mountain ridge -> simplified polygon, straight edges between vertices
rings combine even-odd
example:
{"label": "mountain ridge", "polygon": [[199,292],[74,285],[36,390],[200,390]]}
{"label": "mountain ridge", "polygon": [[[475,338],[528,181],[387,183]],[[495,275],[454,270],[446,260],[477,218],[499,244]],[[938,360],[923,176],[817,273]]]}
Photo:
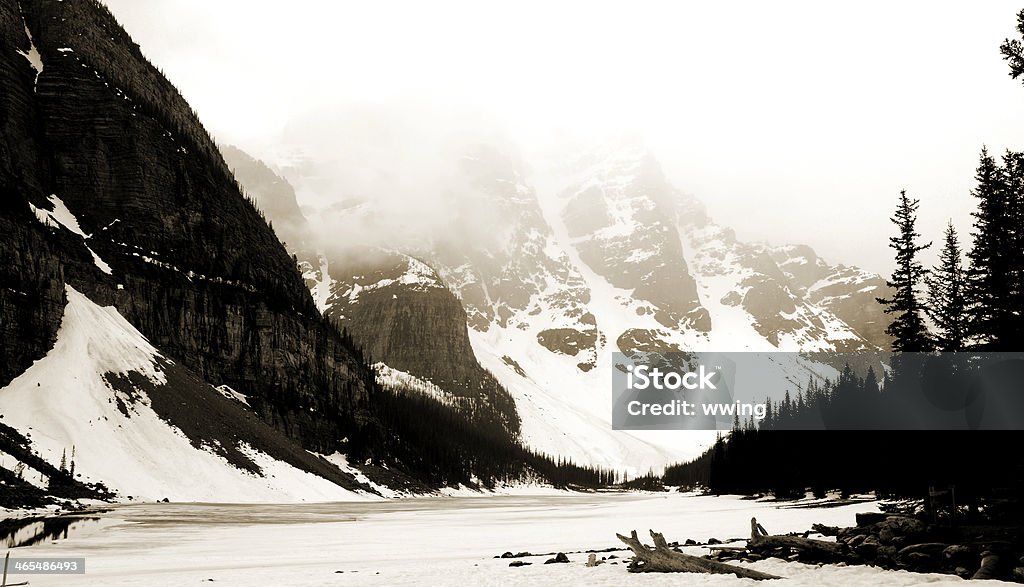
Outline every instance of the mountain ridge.
{"label": "mountain ridge", "polygon": [[[451,290],[463,307],[474,357],[514,395],[523,423],[523,439],[539,451],[615,466],[680,454],[680,437],[653,444],[611,431],[604,411],[610,353],[679,350],[725,350],[794,351],[871,349],[888,343],[878,332],[884,328],[884,314],[871,312],[883,279],[857,269],[827,264],[804,245],[776,247],[738,242],[732,231],[713,222],[700,202],[669,185],[650,152],[629,142],[624,146],[598,148],[563,167],[553,177],[543,178],[543,193],[532,185],[521,162],[488,145],[469,146],[455,163],[465,177],[441,198],[451,213],[450,229],[440,234],[406,234],[405,242],[427,244],[398,245],[386,255],[410,256],[429,268],[431,286]],[[313,263],[306,264],[308,283],[335,317],[349,315],[360,302],[353,286],[366,271],[352,272],[343,265],[329,260],[331,279],[326,283]],[[474,211],[483,201],[504,223],[477,242],[458,229],[478,218]],[[371,194],[358,206],[346,208],[344,222],[371,226],[380,216]],[[400,271],[386,280],[394,295],[406,300],[423,293],[423,284]],[[365,329],[359,337],[373,347],[375,334]],[[851,327],[833,308],[858,325]]]}

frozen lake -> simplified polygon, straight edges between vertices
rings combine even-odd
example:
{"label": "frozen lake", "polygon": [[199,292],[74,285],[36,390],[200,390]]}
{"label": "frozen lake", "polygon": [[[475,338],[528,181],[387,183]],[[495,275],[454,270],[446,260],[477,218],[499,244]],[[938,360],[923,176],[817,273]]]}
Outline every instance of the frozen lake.
{"label": "frozen lake", "polygon": [[[282,505],[156,504],[119,506],[54,537],[12,551],[12,557],[85,557],[87,575],[15,575],[13,581],[31,580],[31,585],[73,586],[78,585],[284,585],[407,584],[454,585],[559,584],[658,585],[677,584],[684,578],[695,584],[726,585],[753,584],[730,576],[627,574],[623,557],[591,569],[584,566],[587,554],[569,554],[571,564],[542,564],[551,555],[526,558],[534,565],[510,569],[509,560],[493,558],[506,551],[539,553],[568,552],[621,546],[614,534],[637,529],[642,537],[651,528],[663,532],[669,541],[742,538],[748,535],[752,515],[772,533],[807,530],[814,521],[830,525],[853,525],[856,512],[878,510],[872,502],[825,508],[793,508],[783,504],[726,497],[687,496],[676,494],[607,493],[425,498],[374,502]],[[789,578],[776,584],[963,584],[959,578],[883,571],[864,567],[818,567],[766,559],[750,566]],[[696,555],[707,551],[697,546],[686,550]]]}

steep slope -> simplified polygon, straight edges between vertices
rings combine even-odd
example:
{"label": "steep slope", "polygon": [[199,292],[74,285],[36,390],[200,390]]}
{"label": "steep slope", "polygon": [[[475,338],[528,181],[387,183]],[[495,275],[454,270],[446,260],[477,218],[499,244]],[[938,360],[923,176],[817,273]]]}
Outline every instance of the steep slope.
{"label": "steep slope", "polygon": [[[145,58],[104,7],[93,0],[0,1],[0,255],[0,395],[6,423],[17,422],[20,434],[33,427],[33,446],[55,467],[56,445],[82,446],[82,473],[126,492],[164,485],[182,498],[345,497],[358,486],[352,475],[308,454],[349,454],[360,463],[374,451],[369,438],[380,437],[369,408],[375,375],[352,344],[318,311],[293,260],[255,206],[244,197],[219,152],[182,97]],[[138,334],[157,354],[153,373],[141,361],[125,373],[111,375],[100,368],[112,355],[95,355],[107,338],[63,340],[62,318],[99,314],[84,310],[89,304],[111,307],[118,317],[118,340]],[[182,456],[181,466],[216,481],[207,493],[195,493],[195,486],[175,485],[145,462],[159,463],[162,449]],[[101,467],[101,449],[88,440],[123,430],[135,449],[110,439],[124,471]],[[78,372],[79,379],[65,379],[50,354],[99,367]],[[310,492],[292,492],[308,475]],[[48,418],[26,419],[25,411],[49,414]],[[290,486],[275,486],[274,478],[295,482]],[[245,399],[245,407],[220,394]],[[105,332],[102,321],[86,328]]]}
{"label": "steep slope", "polygon": [[[333,453],[345,427],[355,417],[373,374],[357,360],[336,331],[320,317],[293,262],[257,210],[243,198],[216,147],[180,95],[147,61],[102,5],[91,0],[78,1],[0,2],[4,42],[0,62],[5,82],[2,175],[5,221],[13,229],[3,237],[5,250],[18,250],[21,258],[8,268],[17,293],[5,293],[0,306],[18,332],[41,330],[35,337],[11,336],[18,348],[5,352],[5,382],[50,348],[63,305],[63,284],[67,282],[99,302],[112,304],[162,351],[213,384],[226,384],[246,395],[258,414],[277,428],[317,452]],[[76,218],[78,232],[39,225],[30,205],[44,214],[57,212],[51,194]],[[23,294],[42,281],[42,302],[28,301]],[[34,63],[23,55],[34,50],[40,56]],[[94,255],[105,262],[108,272],[94,262]]]}
{"label": "steep slope", "polygon": [[675,217],[673,188],[667,183],[656,160],[646,151],[624,152],[616,146],[608,150],[596,149],[575,160],[564,172],[571,184],[558,195],[558,219],[569,242],[563,245],[573,247],[582,262],[614,288],[633,290],[632,299],[648,304],[645,311],[651,313],[659,324],[668,329],[706,332],[712,329],[706,309],[701,306],[697,291],[697,283],[689,272],[678,230],[671,221]]}
{"label": "steep slope", "polygon": [[68,301],[53,350],[0,391],[0,410],[6,424],[25,432],[38,455],[49,463],[66,462],[79,481],[101,483],[121,496],[152,500],[167,498],[177,501],[219,501],[228,496],[234,501],[329,500],[365,499],[370,489],[329,463],[284,440],[246,408],[245,397],[236,393],[227,397],[161,354],[112,307],[102,308],[68,286]]}

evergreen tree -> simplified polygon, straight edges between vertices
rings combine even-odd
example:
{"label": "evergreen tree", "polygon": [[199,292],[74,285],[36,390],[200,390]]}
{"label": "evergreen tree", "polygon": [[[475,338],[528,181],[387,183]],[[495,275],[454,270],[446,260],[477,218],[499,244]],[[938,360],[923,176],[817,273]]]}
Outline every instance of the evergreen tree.
{"label": "evergreen tree", "polygon": [[878,302],[886,306],[885,312],[896,316],[885,332],[893,337],[892,350],[899,352],[919,352],[932,350],[933,346],[926,327],[923,314],[923,307],[918,298],[918,289],[927,272],[916,258],[919,252],[929,247],[931,243],[918,246],[917,241],[920,234],[916,232],[916,211],[919,205],[919,200],[909,198],[902,189],[896,212],[891,220],[898,227],[898,234],[890,239],[890,247],[895,250],[896,268],[887,285],[895,290],[891,299],[876,298]]}
{"label": "evergreen tree", "polygon": [[864,382],[864,392],[870,396],[876,396],[880,393],[880,388],[876,374],[873,367],[869,365]]}
{"label": "evergreen tree", "polygon": [[950,220],[944,235],[944,244],[940,254],[939,265],[934,268],[926,280],[928,288],[928,314],[935,326],[935,343],[939,351],[964,351],[967,335],[967,324],[965,290],[966,286],[958,235]]}
{"label": "evergreen tree", "polygon": [[1006,313],[1008,321],[1006,330],[1008,338],[1002,347],[1012,350],[1017,350],[1021,338],[1024,334],[1024,153],[1007,151],[1004,156],[1005,198],[1007,210],[1005,222],[1006,260],[1009,295],[1006,306]]}
{"label": "evergreen tree", "polygon": [[[1000,48],[1004,60],[1008,62],[1011,78],[1016,79],[1024,74],[1024,46],[1019,39],[1006,39]],[[1017,24],[1016,28],[1019,34],[1024,35],[1024,9],[1017,14]]]}
{"label": "evergreen tree", "polygon": [[[978,209],[974,214],[973,246],[968,253],[969,267],[967,272],[968,330],[972,342],[980,348],[990,350],[1011,349],[1015,332],[1013,270],[1012,258],[1019,255],[1019,251],[1013,251],[1015,229],[1009,197],[1013,190],[1008,188],[1006,172],[983,147],[976,175],[976,186],[972,193],[978,200]],[[1010,159],[1008,163],[1013,174],[1019,178],[1021,165]]]}

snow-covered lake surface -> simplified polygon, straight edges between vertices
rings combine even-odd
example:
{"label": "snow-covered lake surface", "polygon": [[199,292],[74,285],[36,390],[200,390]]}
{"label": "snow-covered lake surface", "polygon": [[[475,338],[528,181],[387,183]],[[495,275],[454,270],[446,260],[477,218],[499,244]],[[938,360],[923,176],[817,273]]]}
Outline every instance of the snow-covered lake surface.
{"label": "snow-covered lake surface", "polygon": [[[210,584],[215,585],[506,585],[510,584],[571,585],[751,585],[755,582],[721,575],[631,574],[626,571],[627,553],[615,552],[619,558],[594,568],[585,567],[587,554],[571,552],[621,546],[614,534],[637,529],[644,538],[650,528],[663,532],[669,541],[742,538],[748,534],[752,515],[772,533],[807,530],[814,521],[830,525],[853,525],[856,512],[878,510],[873,501],[828,508],[793,508],[783,504],[726,497],[617,493],[425,498],[368,502],[286,505],[163,504],[123,505],[102,514],[93,526],[69,534],[67,538],[12,550],[12,557],[85,557],[87,574],[16,576],[15,581],[30,579],[32,586],[119,585],[153,586]],[[868,567],[812,566],[771,559],[750,566],[788,578],[777,585],[915,585],[964,584],[957,577],[884,571]],[[508,559],[493,558],[506,551],[540,553],[569,552],[570,564],[542,564],[551,555],[526,558],[533,565],[510,569]],[[706,552],[702,547],[687,547],[692,555]]]}

